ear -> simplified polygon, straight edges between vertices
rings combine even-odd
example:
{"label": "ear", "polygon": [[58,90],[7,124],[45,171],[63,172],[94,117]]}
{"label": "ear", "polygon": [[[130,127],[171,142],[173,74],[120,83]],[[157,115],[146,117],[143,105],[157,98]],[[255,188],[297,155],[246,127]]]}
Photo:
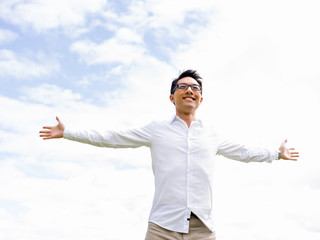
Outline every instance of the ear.
{"label": "ear", "polygon": [[174,105],[175,103],[174,95],[172,93],[169,97],[170,100]]}
{"label": "ear", "polygon": [[203,97],[201,97],[200,102],[201,104],[203,100]]}

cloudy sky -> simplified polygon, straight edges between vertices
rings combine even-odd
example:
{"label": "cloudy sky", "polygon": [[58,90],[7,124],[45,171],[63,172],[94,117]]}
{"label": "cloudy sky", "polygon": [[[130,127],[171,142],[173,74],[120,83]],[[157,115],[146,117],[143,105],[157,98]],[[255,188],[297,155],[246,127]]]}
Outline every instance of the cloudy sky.
{"label": "cloudy sky", "polygon": [[148,149],[103,149],[63,140],[42,141],[37,134],[43,125],[56,125],[56,115],[70,128],[118,129],[139,126],[156,119],[170,119],[174,112],[174,106],[168,101],[170,83],[181,71],[189,68],[198,70],[204,81],[204,100],[198,112],[199,116],[212,122],[220,132],[226,136],[245,143],[276,147],[287,137],[289,145],[298,149],[302,155],[298,162],[278,161],[271,164],[242,163],[218,157],[215,166],[215,214],[218,240],[245,240],[318,240],[320,236],[320,162],[318,150],[320,95],[320,5],[317,0],[273,0],[265,1],[243,0],[190,1],[182,0],[51,0],[0,0],[0,239],[7,240],[70,240],[95,239],[100,240],[144,239],[153,193],[153,180]]}

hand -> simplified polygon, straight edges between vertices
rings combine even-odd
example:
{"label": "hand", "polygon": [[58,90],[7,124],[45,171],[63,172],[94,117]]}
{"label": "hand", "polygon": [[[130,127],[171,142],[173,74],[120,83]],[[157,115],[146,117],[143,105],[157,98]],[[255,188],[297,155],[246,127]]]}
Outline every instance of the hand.
{"label": "hand", "polygon": [[288,139],[284,140],[281,144],[279,148],[279,150],[281,153],[281,158],[286,160],[290,160],[297,161],[297,159],[299,156],[299,152],[294,152],[295,148],[287,148],[286,146],[287,140]]}
{"label": "hand", "polygon": [[59,123],[55,126],[44,126],[43,129],[49,129],[47,130],[43,130],[38,133],[40,133],[40,137],[42,137],[44,141],[45,140],[55,138],[62,138],[63,136],[64,131],[65,127],[63,123],[62,123],[58,117],[56,117],[56,119],[58,122]]}

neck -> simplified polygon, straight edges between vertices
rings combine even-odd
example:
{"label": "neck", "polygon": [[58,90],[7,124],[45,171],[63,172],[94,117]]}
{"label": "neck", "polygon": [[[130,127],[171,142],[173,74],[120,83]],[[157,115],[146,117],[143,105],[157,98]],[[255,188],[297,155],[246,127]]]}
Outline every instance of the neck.
{"label": "neck", "polygon": [[183,113],[176,111],[176,115],[184,121],[185,121],[188,127],[190,127],[192,120],[193,122],[196,118],[196,116],[195,112],[189,113]]}

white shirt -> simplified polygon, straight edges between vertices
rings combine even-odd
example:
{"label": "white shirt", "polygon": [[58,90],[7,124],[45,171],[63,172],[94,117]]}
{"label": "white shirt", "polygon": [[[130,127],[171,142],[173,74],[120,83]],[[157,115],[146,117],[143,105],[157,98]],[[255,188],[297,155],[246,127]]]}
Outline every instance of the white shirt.
{"label": "white shirt", "polygon": [[200,120],[193,121],[189,128],[186,123],[177,116],[174,116],[171,121],[155,121],[141,128],[122,131],[107,131],[102,133],[95,131],[73,131],[66,128],[64,132],[64,138],[103,147],[120,148],[147,146],[151,149],[152,167],[155,178],[155,190],[153,203],[149,218],[149,221],[169,230],[177,232],[188,233],[189,227],[189,220],[191,212],[197,215],[206,226],[212,231],[214,231],[214,227],[212,207],[212,184],[214,161],[215,156],[219,154],[232,159],[247,162],[253,161],[260,162],[270,162],[278,157],[278,150],[270,150],[263,148],[249,148],[243,145],[220,139],[213,131],[205,127]]}

